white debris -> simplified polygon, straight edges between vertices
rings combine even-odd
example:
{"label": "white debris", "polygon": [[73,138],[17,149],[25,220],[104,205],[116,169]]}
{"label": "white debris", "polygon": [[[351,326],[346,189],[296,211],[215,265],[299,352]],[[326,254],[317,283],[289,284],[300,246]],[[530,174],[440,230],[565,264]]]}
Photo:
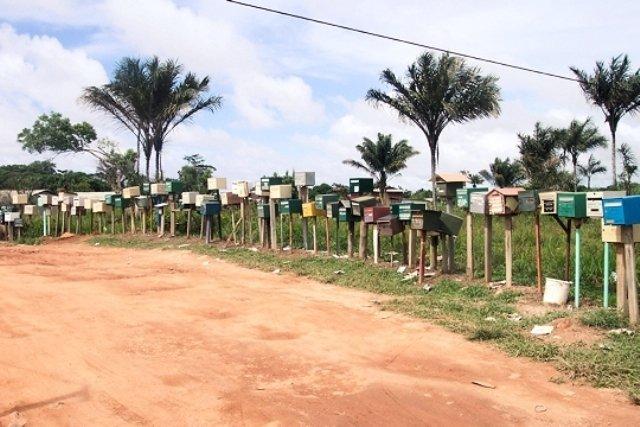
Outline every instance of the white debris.
{"label": "white debris", "polygon": [[333,272],[334,274],[339,275],[344,274],[346,273],[342,270],[337,270]]}
{"label": "white debris", "polygon": [[181,249],[186,248],[190,246],[190,244],[188,244],[184,243],[186,244],[181,244],[176,247],[179,249]]}
{"label": "white debris", "polygon": [[272,271],[272,274],[280,274],[281,270],[280,269],[276,269]]}
{"label": "white debris", "polygon": [[490,316],[483,319],[486,321],[492,322],[496,322],[498,320],[494,317]]}
{"label": "white debris", "polygon": [[399,268],[398,266],[397,272],[401,274],[405,272],[407,268],[407,266],[400,266]]}
{"label": "white debris", "polygon": [[291,247],[290,246],[286,246],[281,250],[286,251],[291,251]]}
{"label": "white debris", "polygon": [[521,320],[523,318],[517,313],[512,313],[508,315],[507,314],[507,319],[511,321],[517,322]]}
{"label": "white debris", "polygon": [[95,246],[99,246],[100,244],[101,243],[97,242],[93,245]]}
{"label": "white debris", "polygon": [[252,248],[249,248],[249,250],[254,252],[258,252],[258,248],[254,247],[250,247]]}
{"label": "white debris", "polygon": [[532,335],[537,336],[547,335],[551,334],[554,328],[552,325],[536,325],[532,328],[531,333]]}
{"label": "white debris", "polygon": [[432,288],[429,284],[425,284],[422,289],[426,291],[427,292],[428,292],[433,289]]}
{"label": "white debris", "polygon": [[418,275],[417,271],[416,273],[415,271],[404,276],[402,280],[405,281],[411,280],[417,277]]}
{"label": "white debris", "polygon": [[633,335],[635,331],[624,328],[620,328],[618,329],[611,330],[607,333],[611,334],[620,335],[624,334],[629,335]]}

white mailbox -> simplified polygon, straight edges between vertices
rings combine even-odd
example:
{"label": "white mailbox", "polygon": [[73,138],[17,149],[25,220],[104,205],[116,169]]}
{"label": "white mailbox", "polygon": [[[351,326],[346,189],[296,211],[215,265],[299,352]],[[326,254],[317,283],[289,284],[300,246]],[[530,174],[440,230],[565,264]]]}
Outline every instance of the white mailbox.
{"label": "white mailbox", "polygon": [[256,181],[254,192],[255,195],[261,197],[269,197],[269,191],[266,191],[262,189],[261,183],[259,180],[257,183]]}
{"label": "white mailbox", "polygon": [[295,172],[294,178],[295,184],[295,186],[314,186],[315,184],[315,172]]}
{"label": "white mailbox", "polygon": [[227,179],[225,178],[208,178],[207,182],[207,186],[208,190],[219,190],[226,189],[227,187]]}
{"label": "white mailbox", "polygon": [[84,199],[83,201],[83,205],[84,209],[89,210],[91,210],[94,201],[91,199]]}
{"label": "white mailbox", "polygon": [[181,201],[183,205],[192,205],[196,203],[196,199],[199,194],[197,193],[199,192],[183,192],[181,195]]}
{"label": "white mailbox", "polygon": [[602,200],[606,198],[621,197],[626,195],[626,191],[600,191],[596,192],[586,192],[587,206],[587,217],[603,217],[603,213]]}
{"label": "white mailbox", "polygon": [[50,206],[52,203],[52,196],[49,194],[42,194],[38,197],[37,202],[38,200],[38,206]]}
{"label": "white mailbox", "polygon": [[25,205],[23,209],[23,210],[24,215],[30,216],[35,215],[36,210],[36,206],[34,205]]}
{"label": "white mailbox", "polygon": [[94,201],[92,204],[92,211],[95,213],[106,213],[111,212],[112,207],[106,204],[105,202],[101,201]]}
{"label": "white mailbox", "polygon": [[18,212],[4,212],[4,221],[7,222],[14,222],[15,220],[20,218],[20,213]]}
{"label": "white mailbox", "polygon": [[290,199],[292,196],[292,185],[271,185],[269,192],[271,198],[276,199]]}
{"label": "white mailbox", "polygon": [[237,181],[233,186],[233,192],[237,195],[242,198],[249,197],[250,193],[249,181]]}

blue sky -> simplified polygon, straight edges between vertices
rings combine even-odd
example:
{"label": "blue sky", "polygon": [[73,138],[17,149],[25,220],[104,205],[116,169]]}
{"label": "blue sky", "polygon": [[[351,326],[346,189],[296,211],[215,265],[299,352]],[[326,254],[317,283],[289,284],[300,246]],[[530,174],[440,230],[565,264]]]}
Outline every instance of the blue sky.
{"label": "blue sky", "polygon": [[[186,154],[199,153],[218,168],[218,175],[234,179],[255,180],[263,174],[290,169],[317,171],[318,181],[343,182],[359,173],[341,164],[341,160],[357,156],[354,147],[363,136],[374,137],[377,132],[392,133],[397,139],[406,138],[421,152],[392,183],[411,189],[425,187],[428,174],[428,150],[423,136],[414,127],[399,122],[392,112],[372,107],[363,100],[367,89],[380,86],[377,76],[387,66],[400,74],[422,50],[258,12],[219,0],[182,1],[160,0],[124,1],[26,0],[21,2],[0,0],[0,164],[26,162],[34,158],[20,150],[14,136],[44,111],[60,111],[75,121],[88,120],[96,126],[101,136],[116,140],[122,149],[132,147],[132,138],[105,116],[88,110],[76,101],[83,87],[105,83],[119,58],[126,56],[177,58],[191,71],[212,77],[212,91],[224,97],[224,108],[214,114],[204,114],[172,135],[166,149],[164,164],[168,175],[175,175]],[[632,1],[618,1],[615,8],[602,1],[560,1],[512,2],[380,0],[326,1],[254,0],[258,3],[440,46],[569,75],[568,65],[591,69],[595,61],[628,52],[635,67],[640,66],[637,23],[640,3]],[[537,120],[553,125],[567,125],[572,118],[593,117],[606,133],[601,113],[586,103],[576,84],[470,62],[499,77],[503,95],[502,116],[446,129],[442,137],[440,171],[480,170],[496,157],[516,157],[517,132],[530,132]],[[620,125],[619,140],[640,149],[640,119],[628,116]],[[56,157],[59,167],[93,171],[96,163],[88,156]],[[598,150],[596,154],[608,164],[609,154]],[[608,176],[600,176],[595,183],[608,183]]]}

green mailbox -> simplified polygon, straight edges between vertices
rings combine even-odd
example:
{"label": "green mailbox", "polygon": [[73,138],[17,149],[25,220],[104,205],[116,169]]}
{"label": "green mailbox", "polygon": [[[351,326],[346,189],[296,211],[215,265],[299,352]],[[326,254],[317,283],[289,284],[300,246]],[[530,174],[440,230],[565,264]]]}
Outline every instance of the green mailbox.
{"label": "green mailbox", "polygon": [[315,203],[317,208],[322,210],[326,210],[329,203],[338,202],[339,198],[339,194],[330,193],[332,194],[325,194],[317,195],[315,198]]}
{"label": "green mailbox", "polygon": [[279,201],[279,209],[281,214],[291,215],[292,214],[302,214],[302,201],[299,199],[283,199]]}
{"label": "green mailbox", "polygon": [[374,183],[372,178],[351,178],[349,181],[349,188],[351,194],[373,193]]}
{"label": "green mailbox", "polygon": [[174,181],[167,181],[166,184],[166,189],[167,193],[172,194],[179,194],[183,192],[184,186],[182,182],[177,180],[172,180]]}
{"label": "green mailbox", "polygon": [[587,218],[587,211],[586,204],[587,206],[586,193],[582,192],[557,192],[557,214],[559,217],[572,218]]}
{"label": "green mailbox", "polygon": [[432,210],[426,210],[424,211],[416,212],[412,215],[410,225],[411,229],[416,230],[422,230],[432,232],[439,232],[440,220],[440,216],[441,212]]}
{"label": "green mailbox", "polygon": [[440,232],[446,235],[457,236],[459,233],[463,223],[463,219],[454,215],[445,212],[441,212],[440,219]]}
{"label": "green mailbox", "polygon": [[141,189],[141,194],[144,195],[150,195],[151,190],[150,189],[151,184],[148,182],[146,182],[142,184]]}
{"label": "green mailbox", "polygon": [[361,217],[360,216],[356,216],[352,214],[352,210],[349,208],[343,206],[339,208],[339,220],[342,222],[356,222],[360,221]]}
{"label": "green mailbox", "polygon": [[[258,216],[259,218],[268,219],[270,218],[270,208],[269,204],[258,204],[257,206]],[[276,211],[276,215],[278,215],[278,204],[275,204]]]}
{"label": "green mailbox", "polygon": [[104,197],[104,201],[106,205],[113,206],[114,204],[115,198],[120,197],[120,196],[113,194],[109,194]]}
{"label": "green mailbox", "polygon": [[426,210],[426,202],[421,202],[411,201],[409,202],[404,202],[399,204],[398,209],[398,214],[399,220],[404,221],[411,221],[412,212],[416,211],[421,212]]}
{"label": "green mailbox", "polygon": [[260,183],[261,191],[268,192],[269,192],[270,188],[270,186],[275,185],[279,185],[283,184],[283,179],[280,177],[264,177],[266,178],[261,178]]}
{"label": "green mailbox", "polygon": [[125,199],[120,196],[117,196],[113,198],[113,205],[115,209],[120,210],[121,210],[130,206],[130,200],[132,199]]}
{"label": "green mailbox", "polygon": [[467,209],[468,207],[467,191],[466,187],[461,189],[457,189],[456,192],[456,205],[459,207]]}

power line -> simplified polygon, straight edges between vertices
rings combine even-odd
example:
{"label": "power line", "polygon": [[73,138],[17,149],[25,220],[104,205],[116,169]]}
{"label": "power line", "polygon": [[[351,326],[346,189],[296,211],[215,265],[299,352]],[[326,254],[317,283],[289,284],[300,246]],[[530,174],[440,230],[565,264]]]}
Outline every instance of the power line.
{"label": "power line", "polygon": [[264,11],[289,17],[345,30],[409,45],[446,53],[457,56],[518,70],[532,73],[543,76],[556,78],[564,80],[578,82],[578,79],[544,71],[517,65],[482,57],[446,49],[404,39],[397,37],[386,35],[326,21],[292,13],[266,7],[235,0],[227,0],[227,2],[255,9]]}

